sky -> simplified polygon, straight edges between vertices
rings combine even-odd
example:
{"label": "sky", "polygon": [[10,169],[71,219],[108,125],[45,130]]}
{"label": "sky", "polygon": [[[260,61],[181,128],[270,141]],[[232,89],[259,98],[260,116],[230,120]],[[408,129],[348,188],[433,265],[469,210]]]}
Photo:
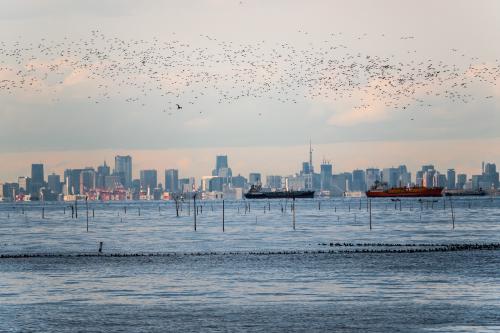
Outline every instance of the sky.
{"label": "sky", "polygon": [[[181,176],[208,176],[215,165],[215,154],[228,154],[233,173],[292,174],[308,156],[308,142],[313,141],[315,167],[324,159],[332,162],[335,172],[351,171],[356,168],[396,166],[405,163],[413,170],[431,162],[443,171],[454,166],[458,172],[478,173],[482,161],[500,162],[500,80],[495,71],[500,64],[500,3],[496,1],[224,1],[220,0],[192,1],[21,1],[0,1],[0,118],[0,181],[12,181],[30,173],[30,163],[45,162],[47,171],[60,173],[66,168],[96,166],[105,160],[112,165],[115,154],[129,154],[133,156],[135,177],[143,169],[179,168]],[[442,71],[416,86],[400,84],[408,89],[386,88],[388,79],[379,75],[367,77],[362,66],[359,72],[341,66],[354,63],[366,66],[372,60],[414,74]],[[323,60],[336,66],[331,75],[325,72]],[[458,67],[456,80],[442,72]],[[110,69],[115,64],[123,71],[115,76]],[[124,42],[125,54],[118,54],[119,42]],[[483,76],[474,75],[484,68]]]}

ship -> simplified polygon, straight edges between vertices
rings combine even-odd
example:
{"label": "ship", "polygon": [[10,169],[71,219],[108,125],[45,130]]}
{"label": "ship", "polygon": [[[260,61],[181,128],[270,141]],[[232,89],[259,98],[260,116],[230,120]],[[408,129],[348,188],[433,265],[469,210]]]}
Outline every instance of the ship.
{"label": "ship", "polygon": [[252,185],[249,191],[246,193],[244,195],[246,199],[275,199],[288,198],[292,199],[297,198],[313,198],[315,191],[306,190],[302,191],[262,191],[261,186]]}
{"label": "ship", "polygon": [[481,189],[477,190],[447,190],[444,192],[445,196],[484,196],[488,193],[487,192]]}
{"label": "ship", "polygon": [[443,187],[433,187],[433,188],[414,186],[416,187],[400,187],[388,188],[386,183],[376,182],[374,186],[370,190],[366,192],[366,196],[371,198],[378,197],[442,197]]}

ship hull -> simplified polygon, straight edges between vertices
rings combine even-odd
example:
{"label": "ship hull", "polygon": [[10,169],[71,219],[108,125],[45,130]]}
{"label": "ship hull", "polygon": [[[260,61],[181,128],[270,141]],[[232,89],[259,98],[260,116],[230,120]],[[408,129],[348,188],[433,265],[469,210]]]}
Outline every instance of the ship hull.
{"label": "ship hull", "polygon": [[366,192],[366,196],[371,198],[382,197],[441,197],[443,189],[441,188],[424,188],[420,189],[414,189],[392,190],[387,190],[383,191],[379,190],[372,190]]}
{"label": "ship hull", "polygon": [[246,199],[272,199],[291,198],[289,199],[298,198],[314,198],[314,191],[291,191],[289,192],[265,192],[247,193],[244,195]]}

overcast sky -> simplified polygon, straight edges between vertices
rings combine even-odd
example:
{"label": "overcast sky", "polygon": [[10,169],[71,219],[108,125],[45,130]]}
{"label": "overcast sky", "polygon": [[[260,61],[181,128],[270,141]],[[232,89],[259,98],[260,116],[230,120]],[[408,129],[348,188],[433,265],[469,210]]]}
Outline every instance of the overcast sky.
{"label": "overcast sky", "polygon": [[[434,96],[415,96],[424,100],[425,108],[412,102],[405,113],[373,101],[362,114],[354,108],[353,100],[364,97],[354,92],[349,100],[309,96],[283,102],[276,96],[264,96],[238,100],[231,103],[217,103],[213,95],[190,105],[190,94],[168,101],[155,95],[144,96],[139,103],[126,103],[110,79],[108,83],[111,97],[98,103],[89,103],[89,98],[99,93],[98,82],[67,71],[57,89],[48,84],[37,94],[26,88],[9,93],[0,89],[0,181],[10,181],[28,173],[31,162],[45,162],[47,172],[61,172],[66,168],[96,165],[106,159],[110,164],[117,153],[133,154],[135,176],[140,169],[179,167],[181,176],[200,176],[210,174],[217,153],[227,153],[234,172],[248,176],[248,172],[259,171],[265,174],[289,174],[298,170],[301,161],[307,159],[307,143],[312,139],[317,170],[323,157],[333,163],[335,172],[375,166],[381,168],[407,163],[413,171],[422,164],[433,163],[444,171],[451,166],[469,173],[479,171],[481,160],[500,163],[500,81],[471,85],[467,91],[471,98],[465,103]],[[193,47],[207,47],[209,52],[215,43],[207,41],[206,36],[228,43],[256,45],[264,40],[266,51],[282,42],[299,50],[316,48],[334,33],[348,53],[392,58],[395,63],[430,60],[443,64],[497,66],[500,53],[500,1],[490,1],[221,1],[62,1],[0,1],[0,39],[5,46],[37,44],[42,41],[56,44],[89,39],[94,29],[108,38],[167,42],[177,40]],[[177,103],[183,106],[182,112],[168,109]],[[146,80],[145,89],[154,88],[155,82]],[[120,92],[135,97],[137,93],[129,89]],[[0,70],[0,81],[8,77]],[[27,66],[8,63],[1,66]]]}

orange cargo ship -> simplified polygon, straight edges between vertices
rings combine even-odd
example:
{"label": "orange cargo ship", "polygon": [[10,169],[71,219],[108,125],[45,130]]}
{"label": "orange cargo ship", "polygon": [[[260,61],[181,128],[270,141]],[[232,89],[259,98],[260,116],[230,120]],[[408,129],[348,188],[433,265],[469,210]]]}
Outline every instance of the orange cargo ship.
{"label": "orange cargo ship", "polygon": [[370,190],[365,193],[367,197],[442,197],[443,188],[441,187],[430,188],[424,187],[404,187],[392,188],[388,189],[381,186],[376,185]]}

